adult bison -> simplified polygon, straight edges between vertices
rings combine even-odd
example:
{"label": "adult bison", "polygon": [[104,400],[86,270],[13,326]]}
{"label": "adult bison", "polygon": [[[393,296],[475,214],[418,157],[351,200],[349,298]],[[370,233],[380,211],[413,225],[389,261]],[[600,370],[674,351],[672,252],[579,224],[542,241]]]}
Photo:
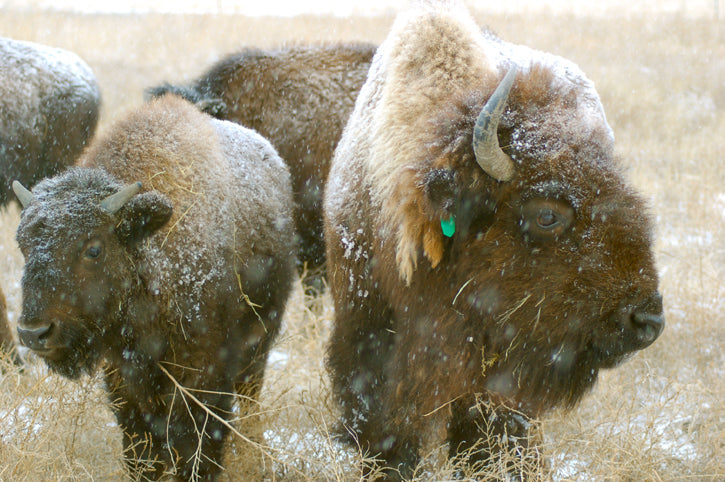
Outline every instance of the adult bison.
{"label": "adult bison", "polygon": [[41,179],[55,174],[73,163],[95,131],[99,113],[100,93],[95,77],[87,64],[72,52],[39,44],[0,37],[0,134],[0,206],[12,199],[11,182],[16,179],[27,186],[31,186]]}
{"label": "adult bison", "polygon": [[307,281],[313,286],[320,287],[318,278],[325,259],[322,220],[322,194],[329,169],[329,164],[343,128],[353,108],[356,97],[366,77],[376,47],[368,44],[331,44],[327,45],[295,46],[272,50],[248,49],[225,58],[214,65],[189,87],[166,85],[150,89],[148,93],[152,98],[170,91],[185,97],[216,117],[236,122],[253,129],[270,140],[290,169],[296,206],[295,223],[300,242],[299,246],[300,272],[306,268],[311,276]]}
{"label": "adult bison", "polygon": [[255,133],[233,123],[212,119],[178,96],[165,96],[122,119],[85,151],[78,166],[38,184],[31,193],[13,184],[24,205],[16,237],[26,261],[22,281],[23,305],[18,328],[19,340],[43,358],[52,370],[73,379],[102,365],[114,412],[122,428],[126,459],[134,477],[158,478],[165,470],[181,478],[213,479],[218,472],[223,441],[236,392],[255,399],[262,382],[268,349],[277,334],[294,273],[294,241],[289,171],[268,142]]}
{"label": "adult bison", "polygon": [[[335,304],[335,323],[327,354],[335,394],[341,405],[343,423],[359,444],[384,461],[387,478],[409,477],[417,461],[419,447],[442,416],[447,427],[450,457],[467,455],[469,464],[498,466],[509,442],[515,452],[527,446],[528,418],[556,406],[573,406],[595,382],[600,369],[614,367],[633,352],[652,344],[663,328],[662,302],[651,247],[651,225],[643,202],[626,183],[613,157],[613,137],[593,85],[575,65],[561,58],[505,42],[479,29],[463,6],[450,2],[423,1],[397,18],[387,39],[379,48],[333,159],[324,202],[329,280]],[[524,452],[538,460],[536,448]]]}

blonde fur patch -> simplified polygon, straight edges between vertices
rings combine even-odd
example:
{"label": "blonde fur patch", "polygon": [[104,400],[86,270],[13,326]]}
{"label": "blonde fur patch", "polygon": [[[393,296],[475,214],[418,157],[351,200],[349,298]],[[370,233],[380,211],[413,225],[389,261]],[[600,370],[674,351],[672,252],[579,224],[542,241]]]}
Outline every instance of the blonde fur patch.
{"label": "blonde fur patch", "polygon": [[424,192],[418,181],[420,172],[425,171],[426,147],[433,141],[430,123],[431,114],[467,90],[496,81],[498,74],[493,62],[486,54],[484,41],[479,28],[463,7],[457,4],[434,5],[421,1],[416,11],[398,18],[382,48],[381,68],[378,72],[383,81],[376,79],[382,86],[379,108],[373,120],[373,144],[369,166],[374,188],[372,194],[382,209],[381,217],[396,236],[396,259],[400,276],[409,284],[418,262],[418,254],[421,248],[433,267],[438,266],[443,254],[443,243],[438,222],[425,213]]}
{"label": "blonde fur patch", "polygon": [[442,259],[444,250],[443,243],[443,237],[440,228],[440,224],[436,223],[427,223],[426,229],[425,229],[423,241],[424,253],[430,262],[432,267],[435,269]]}

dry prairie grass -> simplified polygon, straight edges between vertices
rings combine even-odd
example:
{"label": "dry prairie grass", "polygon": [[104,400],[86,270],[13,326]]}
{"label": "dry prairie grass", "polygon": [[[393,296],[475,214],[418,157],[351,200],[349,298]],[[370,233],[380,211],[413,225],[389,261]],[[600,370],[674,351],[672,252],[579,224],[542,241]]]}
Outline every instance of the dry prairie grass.
{"label": "dry prairie grass", "polygon": [[[619,368],[603,374],[596,388],[575,411],[551,414],[543,420],[544,450],[553,480],[725,480],[725,164],[725,23],[661,16],[592,19],[561,16],[530,17],[511,15],[481,18],[481,23],[491,25],[503,38],[568,57],[578,63],[596,83],[618,141],[618,150],[634,184],[648,197],[657,222],[657,251],[668,326],[659,341]],[[247,45],[267,47],[292,42],[336,40],[382,41],[393,18],[253,18],[206,15],[85,15],[0,11],[1,35],[59,46],[75,51],[93,67],[103,91],[102,128],[125,110],[142,103],[142,89],[166,80],[190,80],[223,54]],[[286,315],[285,329],[273,351],[258,416],[262,421],[255,431],[262,446],[251,449],[236,438],[228,453],[225,480],[259,479],[287,481],[360,479],[360,454],[335,442],[330,435],[336,419],[322,359],[332,316],[331,299],[309,300],[297,288]],[[122,480],[120,432],[105,400],[100,379],[87,378],[75,384],[51,374],[32,357],[23,373],[3,361],[4,374],[0,375],[0,480]],[[12,324],[19,314],[22,259],[13,240],[20,213],[14,205],[0,214],[0,283],[7,296]],[[429,453],[419,471],[418,480],[447,480],[454,469],[441,460],[446,451],[437,434],[431,434]]]}

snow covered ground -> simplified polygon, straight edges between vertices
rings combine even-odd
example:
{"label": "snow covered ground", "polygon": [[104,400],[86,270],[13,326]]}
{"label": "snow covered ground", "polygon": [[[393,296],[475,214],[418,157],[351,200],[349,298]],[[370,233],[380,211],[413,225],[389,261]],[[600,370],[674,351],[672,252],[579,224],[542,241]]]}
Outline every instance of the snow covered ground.
{"label": "snow covered ground", "polygon": [[[407,0],[356,0],[352,1],[326,0],[303,1],[295,0],[269,0],[262,2],[255,0],[0,0],[0,8],[25,9],[42,9],[92,13],[221,13],[226,14],[237,13],[253,16],[292,16],[304,14],[315,14],[340,16],[363,15],[377,15],[398,11]],[[509,0],[505,2],[486,0],[475,0],[466,2],[471,9],[487,12],[506,13],[530,13],[540,11],[591,16],[639,14],[644,13],[674,13],[691,17],[714,16],[719,13],[719,0],[639,0],[635,2],[628,0],[602,0],[598,2],[582,2],[578,0]]]}

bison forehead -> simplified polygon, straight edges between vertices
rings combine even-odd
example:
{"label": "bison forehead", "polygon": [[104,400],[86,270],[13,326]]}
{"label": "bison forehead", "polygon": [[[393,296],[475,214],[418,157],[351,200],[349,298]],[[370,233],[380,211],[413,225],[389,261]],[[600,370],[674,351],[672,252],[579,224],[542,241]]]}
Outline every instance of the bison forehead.
{"label": "bison forehead", "polygon": [[88,240],[97,230],[101,222],[93,221],[103,214],[100,210],[92,216],[80,216],[71,212],[58,210],[54,212],[47,210],[24,215],[18,228],[17,239],[20,246],[26,254],[44,251],[56,251],[68,245],[71,240]]}
{"label": "bison forehead", "polygon": [[91,199],[101,199],[118,190],[121,185],[111,176],[103,170],[95,168],[80,168],[74,167],[57,176],[43,180],[34,188],[33,193],[40,200],[63,202],[69,203],[75,200],[81,201]]}
{"label": "bison forehead", "polygon": [[614,141],[614,134],[606,119],[604,109],[593,82],[586,76],[576,64],[567,59],[521,45],[516,45],[502,40],[489,32],[484,32],[487,54],[491,56],[499,72],[506,72],[512,64],[518,65],[519,77],[509,104],[518,104],[517,108],[524,113],[523,118],[534,124],[534,132],[539,131],[552,121],[557,125],[552,127],[551,141],[557,139],[557,129],[564,127],[562,143],[576,144],[595,136],[601,148],[611,153]]}
{"label": "bison forehead", "polygon": [[24,250],[33,249],[53,250],[60,247],[70,239],[81,237],[85,239],[101,225],[111,221],[111,216],[100,208],[101,200],[119,189],[120,185],[102,170],[73,168],[63,174],[40,182],[33,190],[34,200],[23,210],[17,236],[19,244]]}
{"label": "bison forehead", "polygon": [[514,193],[524,201],[534,198],[553,198],[567,201],[577,212],[578,216],[602,213],[613,214],[623,210],[628,212],[633,208],[644,209],[644,201],[639,198],[626,183],[617,165],[600,158],[595,159],[579,156],[567,149],[565,153],[538,160],[528,160],[519,166],[520,178],[519,182],[509,187],[509,191]]}
{"label": "bison forehead", "polygon": [[579,90],[568,86],[556,86],[553,82],[553,73],[543,68],[531,71],[529,76],[523,78],[512,94],[508,108],[501,122],[502,135],[507,137],[505,144],[513,159],[520,164],[548,162],[555,158],[563,167],[567,164],[588,164],[601,168],[611,163],[614,147],[611,132],[602,112],[599,119],[589,109],[581,108]]}

